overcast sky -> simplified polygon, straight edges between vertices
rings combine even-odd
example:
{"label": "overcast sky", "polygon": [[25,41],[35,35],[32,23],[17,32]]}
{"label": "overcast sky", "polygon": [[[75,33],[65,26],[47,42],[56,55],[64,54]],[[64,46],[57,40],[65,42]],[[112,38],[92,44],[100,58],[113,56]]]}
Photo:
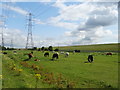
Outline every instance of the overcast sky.
{"label": "overcast sky", "polygon": [[[27,36],[28,13],[32,13],[32,20],[33,26],[32,30],[33,34],[34,46],[40,47],[43,46],[56,46],[61,45],[59,46],[78,45],[98,44],[109,43],[117,43],[118,41],[118,3],[116,2],[100,2],[97,0],[97,2],[93,2],[89,1],[86,2],[82,0],[82,2],[78,2],[79,1],[75,0],[76,2],[68,2],[65,0],[53,0],[55,1],[48,0],[44,0],[44,2],[18,2],[14,0],[14,2],[6,2],[0,3],[1,11],[0,11],[5,18],[0,18],[0,23],[1,27],[3,24],[3,20],[5,20],[5,24],[6,28],[4,31],[4,40],[5,46],[10,46],[12,38],[14,47],[24,47],[26,46]],[[1,29],[0,29],[0,33],[3,30]],[[1,38],[1,33],[0,35]]]}

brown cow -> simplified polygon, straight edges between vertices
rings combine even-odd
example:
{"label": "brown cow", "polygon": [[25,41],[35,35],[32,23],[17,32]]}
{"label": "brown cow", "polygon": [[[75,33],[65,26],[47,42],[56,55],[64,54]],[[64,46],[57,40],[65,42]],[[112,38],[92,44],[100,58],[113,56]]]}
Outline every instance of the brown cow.
{"label": "brown cow", "polygon": [[29,59],[31,59],[33,56],[34,58],[33,53],[34,52],[32,52],[28,54]]}
{"label": "brown cow", "polygon": [[106,55],[112,55],[112,53],[106,53]]}

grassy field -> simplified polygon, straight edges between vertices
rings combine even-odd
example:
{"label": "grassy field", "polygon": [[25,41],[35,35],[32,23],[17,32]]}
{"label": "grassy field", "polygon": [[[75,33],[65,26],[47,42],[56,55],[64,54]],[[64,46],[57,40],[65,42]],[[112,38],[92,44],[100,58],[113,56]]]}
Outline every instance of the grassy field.
{"label": "grassy field", "polygon": [[[118,53],[113,53],[115,54],[111,56],[101,55],[103,53],[92,53],[94,56],[94,62],[92,63],[85,63],[86,60],[87,62],[87,57],[89,53],[74,53],[76,54],[70,53],[69,57],[66,58],[63,54],[60,54],[59,59],[54,61],[51,61],[51,58],[53,53],[51,51],[49,57],[44,57],[43,55],[44,53],[40,51],[34,51],[34,54],[33,54],[35,57],[28,61],[23,61],[25,60],[29,57],[28,56],[23,54],[29,53],[31,51],[23,50],[18,50],[16,55],[15,53],[14,55],[13,51],[5,51],[9,53],[5,55],[1,55],[3,56],[2,63],[2,76],[3,74],[2,81],[2,87],[5,88],[117,88],[118,86]],[[37,73],[41,74],[41,80],[40,78],[37,82],[35,75]],[[41,61],[34,61],[35,59],[39,59]],[[22,71],[21,72],[18,70],[22,69]]]}
{"label": "grassy field", "polygon": [[101,44],[91,45],[87,45],[75,46],[71,46],[59,47],[60,50],[77,50],[75,49],[80,50],[94,51],[118,51],[118,46],[119,48],[120,44],[119,44],[113,43],[115,44]]}

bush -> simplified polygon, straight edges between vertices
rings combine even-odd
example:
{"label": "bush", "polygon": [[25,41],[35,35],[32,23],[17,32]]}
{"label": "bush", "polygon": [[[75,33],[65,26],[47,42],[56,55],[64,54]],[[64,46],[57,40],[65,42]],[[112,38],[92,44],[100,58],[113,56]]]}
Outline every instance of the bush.
{"label": "bush", "polygon": [[53,51],[53,47],[51,46],[49,46],[48,49],[49,51]]}
{"label": "bush", "polygon": [[42,47],[41,50],[44,51],[45,47]]}
{"label": "bush", "polygon": [[37,47],[33,47],[33,50],[37,50]]}
{"label": "bush", "polygon": [[54,51],[59,51],[59,49],[55,49]]}

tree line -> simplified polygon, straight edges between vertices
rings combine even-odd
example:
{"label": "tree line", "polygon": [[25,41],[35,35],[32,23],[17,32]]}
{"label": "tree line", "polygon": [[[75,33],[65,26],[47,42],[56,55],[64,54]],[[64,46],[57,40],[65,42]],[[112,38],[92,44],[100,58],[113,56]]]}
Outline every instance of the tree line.
{"label": "tree line", "polygon": [[[59,49],[55,48],[57,49],[53,49],[53,47],[51,46],[47,47],[49,48],[42,46],[44,47],[39,48],[35,47],[26,49],[28,50],[32,50],[45,51],[59,51]],[[0,45],[0,50],[16,50],[18,48],[14,48],[4,47]]]}

